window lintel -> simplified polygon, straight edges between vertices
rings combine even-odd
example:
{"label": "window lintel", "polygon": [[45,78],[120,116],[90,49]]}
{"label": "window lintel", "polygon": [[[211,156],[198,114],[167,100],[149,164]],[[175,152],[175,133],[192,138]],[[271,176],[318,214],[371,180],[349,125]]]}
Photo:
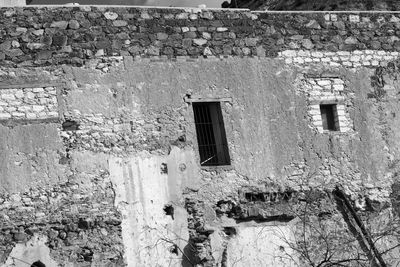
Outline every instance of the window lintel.
{"label": "window lintel", "polygon": [[184,99],[184,101],[188,103],[199,102],[232,102],[232,98],[230,97],[220,97],[222,98],[216,97],[201,97],[185,96]]}

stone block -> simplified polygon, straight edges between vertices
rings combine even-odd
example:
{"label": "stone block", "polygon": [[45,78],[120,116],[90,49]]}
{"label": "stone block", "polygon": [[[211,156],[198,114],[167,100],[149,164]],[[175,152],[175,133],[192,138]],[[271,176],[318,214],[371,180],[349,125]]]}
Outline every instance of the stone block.
{"label": "stone block", "polygon": [[44,106],[38,105],[32,105],[32,110],[35,112],[40,112],[44,110],[46,108]]}
{"label": "stone block", "polygon": [[66,21],[55,21],[51,23],[50,27],[55,28],[63,29],[67,29],[68,25],[68,22]]}
{"label": "stone block", "polygon": [[358,43],[358,39],[355,37],[351,36],[347,38],[346,38],[344,42],[345,44],[350,45],[356,44]]}
{"label": "stone block", "polygon": [[123,20],[115,20],[111,23],[113,23],[113,26],[118,27],[123,27],[128,25],[128,22]]}
{"label": "stone block", "polygon": [[48,116],[51,117],[58,117],[59,116],[58,112],[52,111],[48,113]]}
{"label": "stone block", "polygon": [[11,114],[7,113],[0,113],[0,120],[10,119],[11,118]]}
{"label": "stone block", "polygon": [[[112,12],[108,11],[110,12],[105,12],[104,15],[105,18],[109,20],[114,20],[118,18],[118,14],[114,12]],[[143,16],[143,13],[142,14]]]}
{"label": "stone block", "polygon": [[21,49],[17,48],[15,49],[10,49],[3,52],[9,57],[13,58],[18,57],[24,55],[24,53]]}
{"label": "stone block", "polygon": [[311,52],[311,55],[312,57],[321,58],[323,57],[323,53],[322,52],[314,51],[316,52]]}
{"label": "stone block", "polygon": [[314,115],[319,115],[320,117],[320,110],[318,109],[312,109],[308,111],[309,114],[313,116]]}
{"label": "stone block", "polygon": [[360,18],[359,15],[355,15],[351,14],[349,16],[349,21],[353,23],[357,23],[360,22]]}
{"label": "stone block", "polygon": [[297,54],[295,50],[284,50],[286,51],[282,51],[281,53],[283,57],[296,57],[297,55]]}
{"label": "stone block", "polygon": [[156,56],[160,55],[160,50],[159,48],[154,46],[150,46],[146,51],[148,55],[151,55]]}
{"label": "stone block", "polygon": [[304,63],[304,59],[301,57],[297,57],[293,58],[293,60],[294,63],[303,64]]}
{"label": "stone block", "polygon": [[355,62],[359,62],[361,58],[361,57],[357,55],[354,55],[350,57],[350,61]]}
{"label": "stone block", "polygon": [[205,39],[193,39],[193,43],[199,46],[202,46],[206,44],[207,42],[207,40]]}
{"label": "stone block", "polygon": [[42,36],[44,32],[44,29],[40,29],[36,30],[33,30],[32,33],[33,35],[38,36]]}
{"label": "stone block", "polygon": [[303,57],[310,57],[311,53],[310,51],[306,50],[299,50],[298,52],[297,50],[297,55]]}
{"label": "stone block", "polygon": [[51,58],[52,57],[52,53],[54,52],[51,51],[41,51],[37,53],[36,54],[36,59],[39,60],[46,60]]}
{"label": "stone block", "polygon": [[305,26],[305,27],[313,29],[319,29],[321,28],[320,24],[315,20],[313,19],[309,21]]}
{"label": "stone block", "polygon": [[333,89],[339,91],[343,91],[344,89],[344,85],[342,84],[334,84],[333,87]]}
{"label": "stone block", "polygon": [[160,32],[161,33],[158,33],[156,34],[156,38],[159,40],[164,40],[168,39],[168,34]]}
{"label": "stone block", "polygon": [[305,39],[303,40],[302,41],[302,46],[307,49],[310,50],[314,47],[314,46],[313,42],[309,39]]}
{"label": "stone block", "polygon": [[258,57],[265,57],[266,55],[266,50],[262,47],[264,46],[258,46],[256,49],[256,53]]}
{"label": "stone block", "polygon": [[19,118],[24,118],[25,117],[25,113],[19,112],[12,112],[12,117]]}
{"label": "stone block", "polygon": [[211,34],[207,32],[203,32],[202,35],[203,38],[207,40],[210,40],[211,38]]}
{"label": "stone block", "polygon": [[13,100],[17,99],[16,98],[15,95],[10,93],[6,94],[2,93],[4,94],[1,94],[1,99],[8,101]]}
{"label": "stone block", "polygon": [[293,63],[293,59],[291,58],[286,58],[285,61],[286,64],[292,64]]}
{"label": "stone block", "polygon": [[68,27],[71,29],[79,29],[80,25],[78,21],[76,20],[70,20],[68,24]]}
{"label": "stone block", "polygon": [[324,87],[328,86],[330,87],[332,83],[330,80],[326,79],[319,79],[315,82],[317,82],[317,84]]}
{"label": "stone block", "polygon": [[67,45],[68,37],[66,36],[53,36],[52,41],[53,45],[59,46],[63,47]]}
{"label": "stone block", "polygon": [[179,13],[181,14],[176,14],[175,17],[176,19],[187,20],[189,18],[189,14],[187,13]]}

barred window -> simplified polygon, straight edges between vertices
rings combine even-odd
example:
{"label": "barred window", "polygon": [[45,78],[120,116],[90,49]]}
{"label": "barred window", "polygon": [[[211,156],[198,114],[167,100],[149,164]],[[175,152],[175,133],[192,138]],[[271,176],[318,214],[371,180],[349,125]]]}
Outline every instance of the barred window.
{"label": "barred window", "polygon": [[199,149],[200,159],[200,166],[211,166],[230,165],[230,159],[224,126],[221,109],[220,102],[194,102],[193,107],[196,131]]}

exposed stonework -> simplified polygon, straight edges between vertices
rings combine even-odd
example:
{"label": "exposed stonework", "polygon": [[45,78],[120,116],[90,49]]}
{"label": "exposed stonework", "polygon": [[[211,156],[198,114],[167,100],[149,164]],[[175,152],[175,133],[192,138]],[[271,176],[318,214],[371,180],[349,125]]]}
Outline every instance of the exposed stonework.
{"label": "exposed stonework", "polygon": [[[92,7],[73,7],[35,7],[0,9],[1,30],[0,39],[0,97],[9,109],[25,109],[24,116],[6,115],[0,126],[0,209],[5,216],[0,216],[0,252],[2,264],[22,255],[28,242],[44,253],[43,262],[55,262],[60,265],[93,266],[227,266],[236,264],[265,266],[318,265],[332,248],[334,263],[359,255],[359,261],[368,261],[368,252],[349,228],[333,192],[339,188],[374,238],[396,225],[398,196],[399,141],[400,135],[398,61],[400,49],[397,30],[400,26],[399,13],[277,13],[223,10]],[[201,166],[192,103],[187,99],[219,102],[231,161],[229,166]],[[336,131],[321,130],[321,105],[325,104],[335,104]],[[390,235],[376,241],[377,250],[384,251],[397,242],[396,236]],[[258,242],[257,237],[264,243],[274,239],[274,246],[251,249]],[[397,249],[383,258],[395,266]],[[304,254],[304,244],[312,248],[311,259]],[[32,120],[27,114],[35,109],[39,111]],[[319,242],[328,235],[332,243]],[[385,220],[378,223],[381,214]]]}
{"label": "exposed stonework", "polygon": [[0,89],[0,120],[11,119],[39,119],[58,118],[58,106],[56,88],[54,87],[39,87],[37,88],[6,89]]}
{"label": "exposed stonework", "polygon": [[[118,8],[109,8],[106,12],[103,8],[83,6],[85,7],[45,8],[31,8],[28,13],[21,8],[3,9],[2,15],[4,35],[0,38],[1,48],[0,59],[4,59],[3,65],[15,66],[19,64],[35,66],[49,64],[67,64],[82,65],[86,59],[107,56],[164,56],[168,58],[178,58],[182,56],[198,57],[223,56],[275,56],[278,52],[290,49],[303,49],[311,51],[330,51],[328,52],[363,50],[367,49],[391,51],[400,51],[400,41],[396,34],[396,25],[400,17],[395,13],[374,15],[366,13],[342,14],[287,14],[254,12],[229,10],[173,9],[164,12],[160,9],[130,9],[130,13]],[[41,12],[47,17],[58,18],[47,21],[42,19]],[[388,29],[377,34],[376,29]],[[33,23],[26,23],[29,16]],[[73,13],[68,10],[74,8]],[[73,32],[80,32],[76,36]]]}
{"label": "exposed stonework", "polygon": [[345,82],[341,79],[337,77],[308,77],[303,79],[299,86],[299,91],[306,94],[309,102],[309,106],[308,113],[311,118],[312,124],[320,133],[324,133],[322,122],[320,106],[322,104],[336,104],[335,111],[336,112],[335,119],[335,123],[338,127],[338,132],[346,133],[353,130],[353,125],[348,110],[352,108],[353,104],[352,95],[345,90]]}
{"label": "exposed stonework", "polygon": [[357,50],[349,52],[350,51],[326,52],[312,52],[305,50],[287,50],[279,53],[278,57],[284,59],[287,64],[298,64],[300,65],[316,63],[325,65],[329,65],[333,67],[338,67],[340,66],[354,68],[364,66],[362,67],[366,67],[375,68],[379,66],[386,66],[388,62],[395,60],[399,57],[399,52],[390,52],[381,50],[377,51],[371,50]]}
{"label": "exposed stonework", "polygon": [[354,10],[358,11],[363,10],[378,10],[385,11],[389,10],[396,11],[400,9],[400,5],[396,2],[398,1],[386,0],[326,0],[282,0],[231,0],[230,3],[226,0],[222,5],[223,8],[248,8],[252,10],[285,10],[324,11],[336,11],[341,10],[345,11]]}

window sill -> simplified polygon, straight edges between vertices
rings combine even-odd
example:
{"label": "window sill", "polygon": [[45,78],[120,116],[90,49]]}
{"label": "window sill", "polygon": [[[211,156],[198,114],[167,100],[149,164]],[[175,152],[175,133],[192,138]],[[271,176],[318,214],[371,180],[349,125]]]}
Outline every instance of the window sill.
{"label": "window sill", "polygon": [[336,131],[328,130],[323,130],[322,134],[323,132],[323,134],[334,135],[343,135],[349,133],[347,132]]}
{"label": "window sill", "polygon": [[201,170],[210,171],[229,171],[234,169],[232,165],[220,165],[218,166],[200,166]]}

